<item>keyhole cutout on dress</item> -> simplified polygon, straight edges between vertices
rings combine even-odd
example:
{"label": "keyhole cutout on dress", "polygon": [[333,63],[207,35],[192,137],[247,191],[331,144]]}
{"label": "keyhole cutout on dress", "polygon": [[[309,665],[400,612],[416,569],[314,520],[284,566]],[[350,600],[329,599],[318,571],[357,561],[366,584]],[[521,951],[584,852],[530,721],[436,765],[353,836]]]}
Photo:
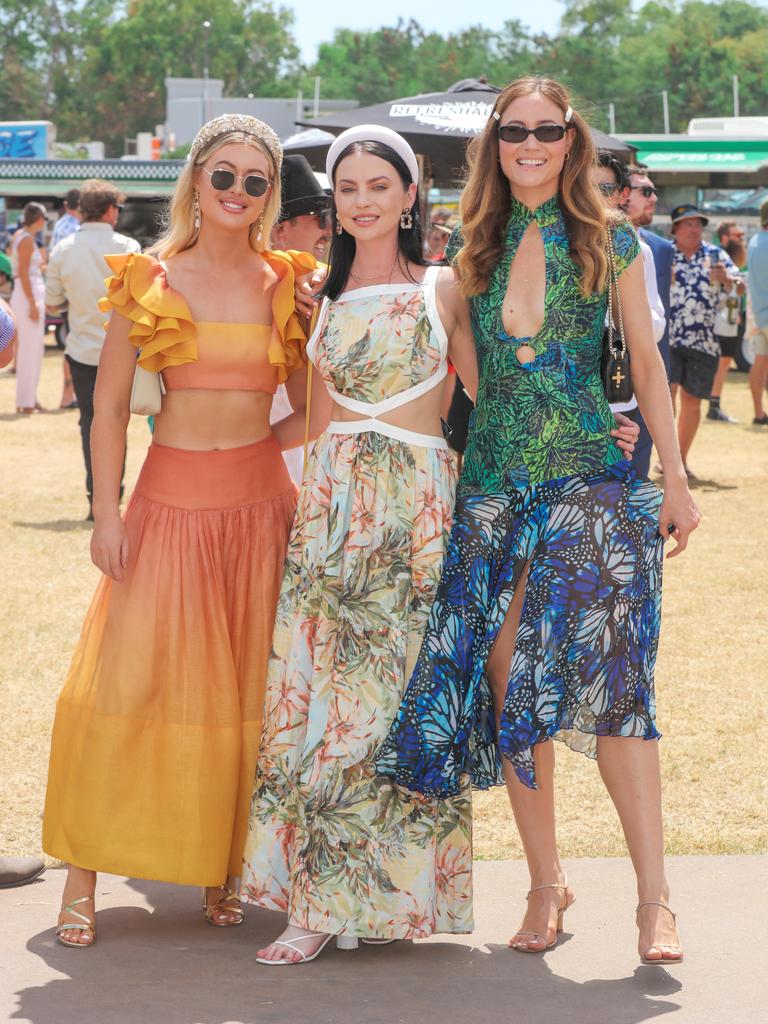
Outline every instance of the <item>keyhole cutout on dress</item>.
{"label": "keyhole cutout on dress", "polygon": [[523,343],[516,348],[515,354],[520,363],[529,363],[535,359],[536,353],[533,347],[525,342],[539,333],[545,322],[546,261],[543,240],[536,221],[531,221],[523,235],[511,265],[502,309],[502,325],[507,335],[514,339],[523,339]]}

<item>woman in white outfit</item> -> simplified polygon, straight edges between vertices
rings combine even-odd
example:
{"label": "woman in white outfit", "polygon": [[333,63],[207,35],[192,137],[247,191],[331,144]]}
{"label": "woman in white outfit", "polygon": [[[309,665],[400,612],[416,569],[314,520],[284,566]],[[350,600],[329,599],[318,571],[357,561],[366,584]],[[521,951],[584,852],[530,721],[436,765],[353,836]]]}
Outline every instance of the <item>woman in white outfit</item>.
{"label": "woman in white outfit", "polygon": [[44,297],[45,289],[42,271],[42,257],[35,241],[35,235],[44,228],[47,220],[46,208],[41,203],[31,202],[24,207],[21,226],[14,235],[11,242],[11,253],[14,281],[10,304],[17,321],[16,362],[16,409],[18,413],[30,414],[40,409],[37,400],[37,388],[41,372],[44,349],[45,315]]}

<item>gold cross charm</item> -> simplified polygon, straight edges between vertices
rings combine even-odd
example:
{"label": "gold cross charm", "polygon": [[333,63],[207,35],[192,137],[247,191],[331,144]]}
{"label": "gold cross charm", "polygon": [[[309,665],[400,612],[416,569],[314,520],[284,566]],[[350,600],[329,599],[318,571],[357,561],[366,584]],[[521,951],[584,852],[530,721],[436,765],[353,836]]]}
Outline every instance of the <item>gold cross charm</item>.
{"label": "gold cross charm", "polygon": [[617,387],[619,387],[621,383],[625,378],[625,375],[622,374],[620,368],[617,368],[616,372],[611,378]]}

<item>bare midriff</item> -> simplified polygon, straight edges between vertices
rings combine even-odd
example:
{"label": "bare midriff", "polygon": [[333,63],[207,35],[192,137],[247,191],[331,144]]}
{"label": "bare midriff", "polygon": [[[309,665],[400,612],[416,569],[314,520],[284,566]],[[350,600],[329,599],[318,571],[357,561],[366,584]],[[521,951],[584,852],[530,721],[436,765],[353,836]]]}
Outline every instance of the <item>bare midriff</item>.
{"label": "bare midriff", "polygon": [[[380,422],[426,435],[442,437],[441,420],[440,412],[443,392],[442,387],[436,387],[426,394],[405,405],[376,417]],[[354,422],[369,418],[333,403],[331,419],[340,422]]]}
{"label": "bare midriff", "polygon": [[254,391],[199,389],[170,390],[163,398],[162,412],[155,417],[154,442],[166,446],[198,451],[219,450],[238,447],[258,442],[271,435],[270,414],[273,396],[269,393]]}

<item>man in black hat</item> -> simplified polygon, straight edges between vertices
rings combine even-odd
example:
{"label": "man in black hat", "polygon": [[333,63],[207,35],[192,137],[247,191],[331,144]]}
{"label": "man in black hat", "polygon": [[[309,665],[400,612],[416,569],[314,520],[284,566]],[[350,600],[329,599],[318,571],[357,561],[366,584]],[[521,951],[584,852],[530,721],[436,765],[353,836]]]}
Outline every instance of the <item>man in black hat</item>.
{"label": "man in black hat", "polygon": [[714,332],[715,318],[723,290],[729,290],[735,283],[743,291],[743,285],[738,269],[724,250],[703,240],[703,230],[709,220],[694,204],[680,204],[671,211],[672,230],[675,249],[673,261],[670,303],[670,380],[673,402],[679,397],[678,438],[684,465],[689,478],[695,477],[688,465],[688,456],[700,422],[702,399],[709,399],[720,356],[720,348]]}
{"label": "man in black hat", "polygon": [[[327,260],[330,238],[330,197],[320,185],[306,158],[302,155],[285,155],[281,173],[282,203],[280,218],[272,232],[271,245],[274,250],[293,250],[310,253],[323,263]],[[303,454],[300,448],[283,452],[284,460],[292,478],[297,485],[301,484],[303,465]],[[271,422],[275,422],[290,414],[292,410],[285,387],[280,385],[274,398],[271,413]]]}
{"label": "man in black hat", "polygon": [[283,161],[281,176],[282,194],[282,207],[279,220],[272,233],[272,248],[279,250],[294,250],[308,252],[324,263],[327,259],[330,236],[330,197],[320,185],[306,158],[301,155],[286,155]]}

